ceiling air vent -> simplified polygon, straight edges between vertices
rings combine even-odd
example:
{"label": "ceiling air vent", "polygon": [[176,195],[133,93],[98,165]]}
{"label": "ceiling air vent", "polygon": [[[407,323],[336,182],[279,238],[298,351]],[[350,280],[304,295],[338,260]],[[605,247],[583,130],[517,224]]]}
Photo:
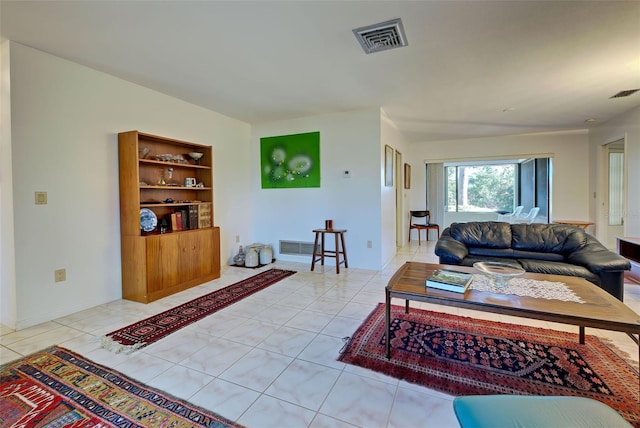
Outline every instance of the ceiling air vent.
{"label": "ceiling air vent", "polygon": [[639,89],[635,89],[625,90],[621,91],[614,95],[609,98],[616,98],[627,97],[639,91],[640,91],[640,87]]}
{"label": "ceiling air vent", "polygon": [[399,47],[407,46],[407,41],[403,26],[400,19],[397,19],[381,23],[359,28],[353,30],[354,34],[364,50],[367,54],[371,53]]}

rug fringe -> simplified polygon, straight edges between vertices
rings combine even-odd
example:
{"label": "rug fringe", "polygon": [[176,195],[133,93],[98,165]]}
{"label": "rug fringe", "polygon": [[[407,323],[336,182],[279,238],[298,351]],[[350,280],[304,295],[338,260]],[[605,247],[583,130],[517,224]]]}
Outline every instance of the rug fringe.
{"label": "rug fringe", "polygon": [[114,340],[108,336],[103,336],[101,339],[101,346],[105,349],[112,352],[116,353],[120,353],[129,354],[145,346],[147,343],[138,343],[131,345],[124,345]]}
{"label": "rug fringe", "polygon": [[345,336],[347,337],[343,337],[342,340],[344,344],[340,350],[339,349],[339,354],[342,355],[346,350],[351,342],[351,337],[349,336]]}
{"label": "rug fringe", "polygon": [[596,337],[606,345],[617,355],[631,366],[640,370],[640,361],[635,359],[627,352],[621,349],[616,345],[615,341],[608,337],[602,336],[597,335]]}

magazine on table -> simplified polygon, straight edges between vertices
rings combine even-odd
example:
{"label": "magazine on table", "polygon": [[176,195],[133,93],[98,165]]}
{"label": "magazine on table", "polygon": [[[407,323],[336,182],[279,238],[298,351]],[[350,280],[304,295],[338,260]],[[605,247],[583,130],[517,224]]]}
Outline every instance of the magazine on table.
{"label": "magazine on table", "polygon": [[426,286],[439,289],[456,292],[463,293],[469,288],[473,278],[473,274],[464,272],[445,269],[438,269],[426,281]]}

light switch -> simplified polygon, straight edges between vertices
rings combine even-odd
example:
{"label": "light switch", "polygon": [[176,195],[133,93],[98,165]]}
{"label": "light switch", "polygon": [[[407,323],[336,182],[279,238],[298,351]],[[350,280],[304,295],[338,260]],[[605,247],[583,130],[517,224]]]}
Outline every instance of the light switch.
{"label": "light switch", "polygon": [[46,205],[47,203],[47,192],[40,192],[36,191],[35,194],[35,204],[38,205]]}

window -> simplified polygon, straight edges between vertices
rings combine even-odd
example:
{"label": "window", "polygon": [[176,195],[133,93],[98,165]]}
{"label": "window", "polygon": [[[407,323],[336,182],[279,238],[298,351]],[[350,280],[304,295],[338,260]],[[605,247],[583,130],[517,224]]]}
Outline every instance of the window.
{"label": "window", "polygon": [[614,226],[619,226],[623,225],[624,201],[624,152],[616,151],[610,149],[609,156],[609,225]]}
{"label": "window", "polygon": [[517,164],[485,165],[458,165],[445,167],[447,203],[447,212],[491,212],[500,211],[511,212],[516,205],[517,195]]}

